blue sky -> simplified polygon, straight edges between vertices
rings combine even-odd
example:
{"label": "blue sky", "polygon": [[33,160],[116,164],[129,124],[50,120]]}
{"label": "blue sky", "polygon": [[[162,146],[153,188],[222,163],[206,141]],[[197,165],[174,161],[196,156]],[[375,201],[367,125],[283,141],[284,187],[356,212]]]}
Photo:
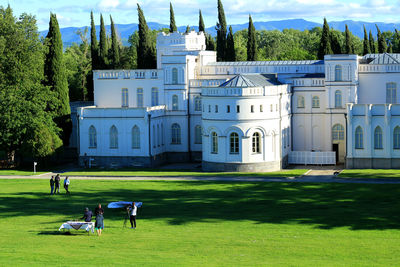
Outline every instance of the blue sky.
{"label": "blue sky", "polygon": [[[248,14],[252,15],[254,21],[264,21],[300,18],[321,23],[325,16],[329,21],[338,20],[359,20],[373,22],[400,22],[400,0],[283,0],[222,0],[228,24],[248,23]],[[122,24],[137,23],[137,14],[136,5],[138,1],[143,10],[147,21],[169,24],[169,0],[146,0],[142,1],[130,0],[71,0],[67,1],[49,0],[0,0],[0,6],[10,4],[16,16],[24,12],[34,14],[38,21],[39,30],[47,29],[50,11],[56,13],[61,27],[67,27],[86,26],[90,24],[90,9],[95,13],[95,23],[98,24],[101,12],[105,18],[105,23],[109,24],[109,15],[111,14],[115,23]],[[172,0],[177,25],[198,25],[198,10],[201,9],[207,27],[215,25],[217,18],[217,0]]]}

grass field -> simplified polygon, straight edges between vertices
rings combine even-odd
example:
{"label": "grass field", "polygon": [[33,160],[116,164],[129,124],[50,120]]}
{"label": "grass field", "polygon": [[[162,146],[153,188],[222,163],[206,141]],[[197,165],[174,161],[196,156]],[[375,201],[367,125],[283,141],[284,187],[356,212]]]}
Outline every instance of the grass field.
{"label": "grass field", "polygon": [[147,176],[145,177],[152,176],[158,177],[173,176],[193,176],[197,177],[201,176],[210,177],[219,176],[217,177],[226,176],[235,176],[258,177],[283,177],[300,176],[304,174],[308,170],[304,169],[291,169],[274,172],[259,172],[261,173],[253,172],[206,172],[198,171],[176,170],[152,169],[145,169],[119,169],[115,170],[111,169],[107,170],[95,169],[83,169],[78,171],[68,172],[63,173],[63,175],[72,176]]}
{"label": "grass field", "polygon": [[[345,184],[267,183],[187,182],[145,181],[76,180],[72,178],[70,188],[72,193],[69,197],[65,195],[49,196],[48,180],[0,180],[0,266],[87,266],[91,265],[106,266],[126,265],[149,266],[358,266],[398,266],[400,259],[400,185]],[[119,200],[134,200],[144,202],[138,213],[138,229],[123,228],[124,212],[105,208],[105,229],[101,237],[73,231],[70,236],[57,231],[62,222],[81,217],[85,206],[94,209],[97,202],[105,203]]]}
{"label": "grass field", "polygon": [[396,179],[400,178],[400,170],[398,169],[344,169],[339,175],[339,177],[348,178],[360,178],[387,179],[392,179],[392,178]]}

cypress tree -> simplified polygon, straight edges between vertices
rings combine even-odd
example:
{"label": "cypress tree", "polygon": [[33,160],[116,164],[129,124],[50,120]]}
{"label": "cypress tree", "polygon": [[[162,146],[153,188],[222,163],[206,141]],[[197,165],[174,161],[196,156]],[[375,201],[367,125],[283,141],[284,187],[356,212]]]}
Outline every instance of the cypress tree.
{"label": "cypress tree", "polygon": [[400,34],[398,30],[396,29],[395,28],[395,32],[393,40],[393,52],[396,53],[400,53]]}
{"label": "cypress tree", "polygon": [[333,53],[336,54],[342,54],[342,49],[340,40],[337,32],[333,31],[332,30],[330,34],[331,44],[331,48]]}
{"label": "cypress tree", "polygon": [[108,51],[107,42],[107,37],[104,22],[102,15],[101,13],[100,18],[100,38],[99,57],[99,64],[101,68],[101,69],[105,69],[107,66],[108,61],[107,58]]}
{"label": "cypress tree", "polygon": [[364,27],[364,32],[363,49],[363,55],[369,54],[371,53],[369,40],[368,39],[367,30],[366,32],[365,24]]}
{"label": "cypress tree", "polygon": [[205,25],[203,19],[201,10],[199,10],[199,32],[204,32],[205,34]]}
{"label": "cypress tree", "polygon": [[91,52],[92,66],[92,70],[94,70],[98,69],[98,44],[97,39],[96,32],[93,15],[93,11],[91,11]]}
{"label": "cypress tree", "polygon": [[369,38],[370,50],[372,54],[376,53],[376,49],[375,42],[374,38],[372,34],[372,32],[370,29],[369,34]]}
{"label": "cypress tree", "polygon": [[190,31],[190,27],[188,24],[185,31],[185,32],[187,35]]}
{"label": "cypress tree", "polygon": [[70,114],[69,95],[67,77],[63,60],[63,45],[56,15],[51,13],[50,15],[49,30],[45,40],[47,48],[45,55],[44,73],[45,77],[45,85],[49,86],[50,90],[54,93],[54,98],[53,102],[49,103],[50,111],[52,112],[54,121],[58,127],[62,129],[61,136],[60,136],[65,146],[69,145],[69,139],[72,129],[72,124]]}
{"label": "cypress tree", "polygon": [[354,54],[353,43],[352,44],[351,34],[348,28],[347,23],[345,26],[345,54]]}
{"label": "cypress tree", "polygon": [[391,42],[390,42],[388,47],[387,50],[388,53],[393,53],[393,47]]}
{"label": "cypress tree", "polygon": [[378,43],[378,53],[383,53],[387,52],[387,46],[386,41],[383,35],[382,35],[380,30],[376,24],[377,31]]}
{"label": "cypress tree", "polygon": [[120,66],[120,47],[119,47],[117,34],[116,32],[114,23],[112,18],[110,14],[111,28],[111,56],[112,68],[114,69],[118,69]]}
{"label": "cypress tree", "polygon": [[229,32],[227,38],[227,42],[226,57],[226,61],[236,61],[236,55],[235,51],[234,40],[233,35],[232,28],[230,25],[229,30]]}
{"label": "cypress tree", "polygon": [[227,39],[227,29],[226,20],[223,7],[221,0],[218,0],[218,22],[216,26],[217,34],[217,61],[222,61],[226,60],[225,51],[226,53]]}
{"label": "cypress tree", "polygon": [[174,12],[173,7],[171,1],[170,4],[170,27],[169,31],[170,33],[175,32],[177,31],[177,27],[175,21]]}
{"label": "cypress tree", "polygon": [[257,57],[257,53],[256,36],[255,28],[253,24],[251,16],[249,15],[248,35],[247,48],[247,61],[255,61]]}
{"label": "cypress tree", "polygon": [[326,20],[326,18],[324,18],[324,22],[323,27],[320,44],[319,43],[318,59],[324,59],[324,55],[332,54],[333,53],[331,48],[330,39],[330,33],[329,26]]}
{"label": "cypress tree", "polygon": [[149,34],[149,29],[147,24],[142,10],[139,4],[137,4],[139,25],[138,24],[139,32],[139,39],[137,47],[137,65],[139,69],[150,69],[156,67],[156,58],[154,48],[153,48]]}

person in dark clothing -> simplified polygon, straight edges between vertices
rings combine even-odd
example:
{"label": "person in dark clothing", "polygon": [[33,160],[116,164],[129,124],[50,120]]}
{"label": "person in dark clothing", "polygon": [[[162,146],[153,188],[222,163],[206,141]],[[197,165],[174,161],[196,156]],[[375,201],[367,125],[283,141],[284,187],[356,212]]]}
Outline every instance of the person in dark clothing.
{"label": "person in dark clothing", "polygon": [[86,223],[87,222],[91,222],[92,216],[93,216],[92,211],[88,210],[90,209],[86,207],[85,210],[83,217],[79,219],[84,219]]}
{"label": "person in dark clothing", "polygon": [[53,190],[55,194],[54,186],[55,184],[54,176],[51,176],[50,183],[51,191],[51,195],[53,195]]}
{"label": "person in dark clothing", "polygon": [[101,236],[102,230],[104,227],[103,220],[105,219],[103,218],[104,210],[102,208],[100,203],[99,203],[95,210],[96,220],[95,224],[95,228],[97,232],[98,236]]}
{"label": "person in dark clothing", "polygon": [[127,209],[130,216],[131,229],[136,229],[136,222],[137,208],[134,201],[133,203],[132,201],[132,205],[128,206]]}
{"label": "person in dark clothing", "polygon": [[54,193],[55,195],[57,191],[59,195],[60,191],[59,193],[60,185],[60,176],[58,173],[55,178],[55,186]]}

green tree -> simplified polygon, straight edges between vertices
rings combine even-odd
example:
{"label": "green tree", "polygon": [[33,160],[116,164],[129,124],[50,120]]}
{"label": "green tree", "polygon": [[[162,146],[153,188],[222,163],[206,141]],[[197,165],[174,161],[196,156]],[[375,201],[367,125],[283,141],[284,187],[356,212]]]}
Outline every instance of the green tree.
{"label": "green tree", "polygon": [[224,9],[221,0],[218,0],[218,22],[216,26],[217,34],[217,61],[225,61],[226,59],[226,54],[225,56],[227,44],[227,27],[226,20],[224,12]]}
{"label": "green tree", "polygon": [[120,66],[120,49],[119,42],[117,34],[113,20],[110,14],[111,28],[111,47],[110,54],[111,60],[110,60],[112,64],[112,69],[118,69]]}
{"label": "green tree", "polygon": [[390,42],[388,47],[387,50],[388,53],[393,53],[393,47],[391,42]]}
{"label": "green tree", "polygon": [[173,7],[171,1],[170,3],[170,27],[169,32],[172,33],[177,31],[177,25],[176,27],[174,12]]}
{"label": "green tree", "polygon": [[396,53],[400,53],[400,34],[398,30],[396,29],[395,28],[395,33],[393,37],[392,44],[393,42],[393,52]]}
{"label": "green tree", "polygon": [[387,46],[386,41],[381,32],[378,26],[376,25],[377,30],[378,48],[378,53],[383,53],[387,52]]}
{"label": "green tree", "polygon": [[139,33],[138,31],[139,36],[137,48],[137,64],[138,68],[143,69],[151,69],[156,67],[156,59],[154,43],[152,45],[151,38],[149,35],[149,29],[147,24],[142,10],[137,3],[138,10],[139,28]]}
{"label": "green tree", "polygon": [[102,69],[106,69],[108,64],[108,58],[107,60],[108,53],[107,36],[103,18],[102,13],[100,16],[100,38],[99,57],[99,68]]}
{"label": "green tree", "polygon": [[247,48],[247,61],[253,61],[257,60],[257,48],[256,37],[255,28],[253,24],[251,16],[249,15],[248,35]]}
{"label": "green tree", "polygon": [[234,39],[232,29],[232,28],[230,25],[227,39],[227,46],[226,53],[225,58],[226,56],[226,61],[232,61],[230,62],[236,61],[236,57],[235,48]]}
{"label": "green tree", "polygon": [[330,37],[330,33],[329,26],[327,22],[326,18],[324,18],[324,22],[323,27],[321,38],[320,45],[318,53],[318,59],[324,59],[324,55],[332,54],[331,44]]}
{"label": "green tree", "polygon": [[374,38],[372,34],[372,32],[370,29],[369,34],[369,41],[371,53],[376,53],[377,51],[376,52],[376,47]]}
{"label": "green tree", "polygon": [[341,54],[343,53],[342,48],[342,36],[341,32],[337,31],[332,29],[330,32],[331,46],[332,52],[335,54]]}
{"label": "green tree", "polygon": [[367,30],[366,32],[365,24],[364,27],[364,31],[363,48],[363,55],[369,54],[371,53],[369,40],[368,39]]}
{"label": "green tree", "polygon": [[204,32],[205,34],[205,25],[203,19],[201,10],[199,10],[199,32]]}
{"label": "green tree", "polygon": [[54,120],[58,127],[62,129],[61,138],[65,146],[69,146],[69,138],[72,131],[72,124],[70,114],[71,114],[69,102],[69,96],[67,78],[65,71],[65,67],[63,59],[63,46],[61,36],[57,19],[55,14],[50,14],[49,30],[45,42],[47,47],[47,51],[45,55],[44,76],[45,74],[45,85],[49,86],[51,91],[54,92],[56,99],[49,103],[51,112],[52,111]]}
{"label": "green tree", "polygon": [[99,62],[98,53],[99,53],[98,48],[98,43],[96,33],[95,25],[93,16],[93,12],[91,10],[91,59],[92,69],[94,70],[98,69]]}
{"label": "green tree", "polygon": [[210,34],[206,33],[205,36],[206,34],[206,50],[211,51],[215,51],[216,49],[216,45],[215,40]]}
{"label": "green tree", "polygon": [[352,41],[352,37],[347,25],[346,23],[345,28],[345,50],[345,54],[354,54],[354,46]]}
{"label": "green tree", "polygon": [[44,47],[40,40],[35,17],[24,13],[17,18],[14,17],[11,7],[4,8],[0,6],[0,122],[0,150],[5,152],[11,164],[15,163],[16,159],[44,157],[53,154],[63,143],[58,136],[59,130],[53,120],[52,114],[47,111],[47,103],[53,99],[53,93],[42,83],[44,70]]}
{"label": "green tree", "polygon": [[187,35],[190,31],[190,27],[188,24],[185,31],[185,32]]}

